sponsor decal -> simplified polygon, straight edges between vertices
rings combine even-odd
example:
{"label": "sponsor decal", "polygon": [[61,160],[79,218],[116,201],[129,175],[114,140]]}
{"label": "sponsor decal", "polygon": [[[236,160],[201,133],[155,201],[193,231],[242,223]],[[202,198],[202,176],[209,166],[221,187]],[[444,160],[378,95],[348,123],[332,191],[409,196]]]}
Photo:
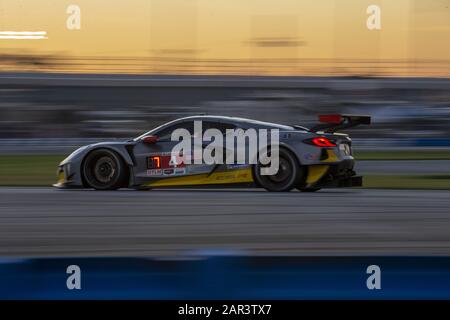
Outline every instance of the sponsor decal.
{"label": "sponsor decal", "polygon": [[320,159],[319,158],[319,154],[315,153],[305,153],[304,156],[305,159],[308,160],[312,161]]}
{"label": "sponsor decal", "polygon": [[184,168],[177,168],[175,169],[174,170],[174,175],[182,175],[186,174],[186,169]]}
{"label": "sponsor decal", "polygon": [[241,169],[246,168],[250,165],[246,164],[229,164],[228,166],[227,164],[227,169],[231,169],[229,170],[236,169]]}
{"label": "sponsor decal", "polygon": [[218,181],[222,181],[239,180],[245,179],[249,177],[249,173],[247,172],[242,172],[238,173],[232,173],[226,174],[226,173],[222,175],[218,175],[214,178]]}
{"label": "sponsor decal", "polygon": [[162,175],[162,170],[160,169],[150,169],[152,170],[147,170],[147,176],[158,176]]}
{"label": "sponsor decal", "polygon": [[174,169],[164,169],[163,171],[163,175],[173,175],[174,173]]}
{"label": "sponsor decal", "polygon": [[162,173],[163,173],[164,176],[170,176],[185,175],[186,173],[186,168],[171,168],[169,169],[164,169]]}

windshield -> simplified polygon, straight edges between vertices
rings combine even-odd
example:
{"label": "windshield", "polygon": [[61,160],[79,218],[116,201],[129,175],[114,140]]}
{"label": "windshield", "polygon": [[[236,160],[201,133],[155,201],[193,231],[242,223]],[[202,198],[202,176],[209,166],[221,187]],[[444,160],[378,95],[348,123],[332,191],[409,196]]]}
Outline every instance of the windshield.
{"label": "windshield", "polygon": [[174,120],[167,123],[161,125],[139,136],[132,140],[136,141],[140,140],[144,137],[149,135],[153,135],[156,131],[157,132],[165,127],[170,125],[179,121],[180,120]]}

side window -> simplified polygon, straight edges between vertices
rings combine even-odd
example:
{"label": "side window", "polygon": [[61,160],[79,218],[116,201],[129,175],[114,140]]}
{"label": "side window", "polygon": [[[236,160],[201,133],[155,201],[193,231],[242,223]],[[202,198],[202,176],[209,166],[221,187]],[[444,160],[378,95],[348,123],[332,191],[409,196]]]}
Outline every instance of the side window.
{"label": "side window", "polygon": [[204,121],[203,124],[203,131],[208,130],[206,129],[214,128],[219,130],[224,134],[225,134],[227,129],[236,129],[236,126],[232,124],[216,122],[206,121]]}
{"label": "side window", "polygon": [[[193,137],[194,135],[194,121],[183,121],[185,122],[178,123],[171,126],[163,129],[155,133],[159,138],[160,141],[170,141],[171,139],[172,132],[178,129],[183,128],[188,130]],[[216,122],[208,121],[202,121],[202,128],[203,130],[202,135],[207,129],[214,128],[220,130],[224,135],[227,129],[236,129],[236,126],[232,124]]]}
{"label": "side window", "polygon": [[188,130],[189,131],[191,135],[193,135],[194,129],[194,125],[192,121],[187,121],[179,123],[178,123],[171,126],[163,129],[160,131],[156,133],[160,141],[170,141],[171,139],[172,132],[176,130],[177,129],[183,128]]}

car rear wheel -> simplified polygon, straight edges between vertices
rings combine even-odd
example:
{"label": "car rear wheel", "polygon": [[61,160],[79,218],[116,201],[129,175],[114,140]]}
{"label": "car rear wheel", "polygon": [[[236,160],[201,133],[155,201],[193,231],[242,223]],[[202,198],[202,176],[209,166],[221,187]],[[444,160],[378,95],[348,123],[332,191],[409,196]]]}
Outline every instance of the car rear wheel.
{"label": "car rear wheel", "polygon": [[125,184],[127,176],[127,169],[123,160],[119,155],[112,151],[107,149],[100,149],[90,152],[84,161],[83,166],[83,176],[85,181],[88,186],[98,190],[112,190],[120,188]]}
{"label": "car rear wheel", "polygon": [[276,192],[289,191],[296,187],[299,183],[303,177],[303,172],[301,169],[296,157],[289,151],[283,148],[280,148],[279,153],[279,169],[277,173],[273,175],[261,175],[261,168],[264,167],[262,164],[258,164],[253,167],[254,173],[253,171],[254,177],[257,183],[264,188],[269,191]]}

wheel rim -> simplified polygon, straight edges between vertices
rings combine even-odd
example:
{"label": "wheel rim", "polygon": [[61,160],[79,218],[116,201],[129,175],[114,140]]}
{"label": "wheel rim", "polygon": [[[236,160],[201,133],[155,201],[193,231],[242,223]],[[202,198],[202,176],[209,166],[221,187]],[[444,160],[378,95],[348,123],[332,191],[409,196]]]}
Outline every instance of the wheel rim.
{"label": "wheel rim", "polygon": [[111,182],[115,174],[116,170],[116,165],[114,161],[109,157],[105,156],[100,158],[95,162],[94,169],[94,175],[95,179],[101,183],[107,183]]}
{"label": "wheel rim", "polygon": [[258,165],[253,167],[255,180],[258,184],[260,186],[270,191],[289,191],[295,187],[298,183],[298,181],[302,178],[300,169],[298,169],[297,164],[295,157],[288,152],[280,149],[279,158],[279,165],[277,174],[271,175],[262,175],[260,169],[263,167],[267,167],[271,165],[269,163],[268,165],[259,163]]}
{"label": "wheel rim", "polygon": [[279,167],[278,171],[275,175],[269,176],[268,177],[272,182],[277,183],[281,183],[286,180],[291,178],[292,172],[292,165],[288,160],[284,158],[280,158],[279,161]]}

